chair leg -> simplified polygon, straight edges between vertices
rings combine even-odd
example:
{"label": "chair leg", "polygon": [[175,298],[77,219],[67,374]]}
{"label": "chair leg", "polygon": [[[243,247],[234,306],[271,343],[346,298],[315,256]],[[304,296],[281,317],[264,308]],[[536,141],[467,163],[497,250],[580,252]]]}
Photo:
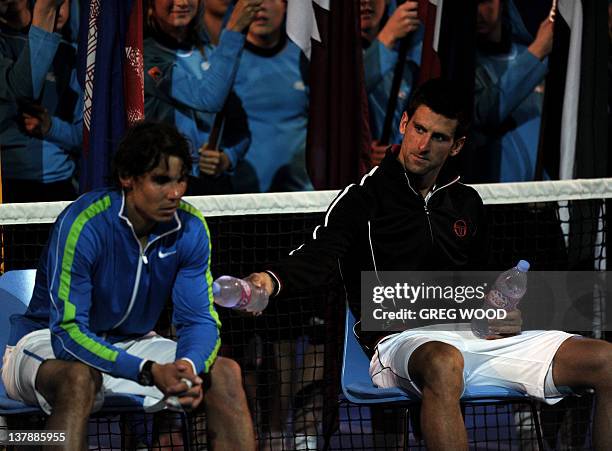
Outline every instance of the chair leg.
{"label": "chair leg", "polygon": [[331,439],[334,433],[340,426],[337,426],[339,419],[338,420],[340,406],[339,404],[336,408],[332,408],[332,413],[328,415],[327,414],[328,420],[323,422],[324,441],[322,451],[328,451],[331,444]]}
{"label": "chair leg", "polygon": [[532,413],[534,420],[534,425],[536,429],[536,435],[538,443],[538,450],[543,451],[544,449],[544,445],[540,420],[536,402],[532,400],[529,403]]}
{"label": "chair leg", "polygon": [[412,424],[412,428],[413,434],[416,440],[420,442],[422,439],[422,434],[420,417],[421,411],[421,405],[422,404],[418,403],[411,407],[413,408],[406,409],[408,417],[408,425]]}
{"label": "chair leg", "polygon": [[186,451],[190,451],[191,447],[191,439],[193,430],[192,423],[192,419],[190,415],[185,413],[181,413],[181,430],[183,438],[183,449]]}
{"label": "chair leg", "polygon": [[[127,432],[130,428],[128,422],[129,421],[123,413],[119,415],[119,428],[121,436],[120,441],[120,447],[121,451],[125,451],[128,449],[128,445]],[[109,435],[109,441],[113,442],[112,441],[112,431]],[[109,430],[111,430],[112,425],[109,420]]]}
{"label": "chair leg", "polygon": [[408,451],[409,449],[409,434],[410,428],[409,424],[410,422],[410,418],[409,409],[407,408],[408,409],[404,409],[403,422],[403,449],[404,451]]}

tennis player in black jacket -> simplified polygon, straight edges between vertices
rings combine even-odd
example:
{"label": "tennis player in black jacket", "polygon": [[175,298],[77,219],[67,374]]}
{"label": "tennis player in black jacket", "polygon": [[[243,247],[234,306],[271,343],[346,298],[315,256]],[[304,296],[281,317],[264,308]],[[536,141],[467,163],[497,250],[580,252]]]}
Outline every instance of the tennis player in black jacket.
{"label": "tennis player in black jacket", "polygon": [[[465,144],[468,120],[462,95],[451,82],[434,78],[422,85],[416,92],[400,123],[403,140],[399,148],[390,148],[382,163],[365,175],[359,184],[349,185],[334,199],[325,216],[324,223],[315,228],[311,238],[283,261],[263,272],[252,274],[249,278],[275,296],[314,287],[326,282],[335,267],[339,265],[350,306],[356,318],[360,318],[360,277],[362,271],[395,271],[482,269],[481,256],[486,250],[484,235],[485,226],[482,200],[474,189],[460,183],[459,178],[448,170],[447,159],[457,155]],[[400,386],[422,397],[421,424],[428,449],[468,450],[467,437],[459,403],[465,385],[496,385],[519,390],[551,405],[564,397],[558,387],[594,387],[597,400],[594,422],[594,447],[600,450],[612,449],[612,344],[603,341],[588,339],[559,331],[520,331],[520,312],[514,311],[508,321],[491,324],[489,341],[475,337],[470,330],[435,330],[425,327],[387,335],[355,331],[361,344],[371,354],[370,374],[375,385],[381,387]]]}

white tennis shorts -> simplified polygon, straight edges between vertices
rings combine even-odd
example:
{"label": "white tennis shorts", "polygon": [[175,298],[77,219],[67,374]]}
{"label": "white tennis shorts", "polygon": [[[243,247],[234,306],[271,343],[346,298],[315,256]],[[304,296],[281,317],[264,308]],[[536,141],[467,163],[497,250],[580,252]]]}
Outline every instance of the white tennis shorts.
{"label": "white tennis shorts", "polygon": [[[31,333],[25,336],[12,348],[7,348],[3,360],[2,379],[9,397],[29,405],[38,405],[46,414],[51,414],[51,406],[43,396],[35,388],[36,375],[41,364],[46,360],[55,358],[52,348],[49,329],[42,329]],[[144,396],[144,405],[146,410],[150,411],[161,410],[164,406],[162,393],[155,387],[143,386],[134,381],[113,377],[103,373],[102,387],[96,396],[93,413],[102,407],[105,395],[116,393],[126,393]],[[175,361],[176,342],[151,333],[138,339],[115,343],[114,346],[147,360],[153,360],[158,363],[169,363]]]}
{"label": "white tennis shorts", "polygon": [[[386,337],[378,343],[375,353],[370,363],[369,373],[375,385],[382,388],[401,387],[421,397],[421,391],[408,374],[408,363],[411,355],[418,347],[428,342],[437,341],[452,345],[462,353],[464,360],[464,386],[499,386],[517,390],[552,405],[561,400],[563,396],[557,389],[552,380],[552,361],[558,349],[563,342],[574,335],[559,331],[525,331],[518,335],[495,340],[480,339],[473,335],[468,324],[442,325],[446,330],[440,330],[440,325],[428,326],[409,330]],[[449,326],[456,330],[449,331]]]}

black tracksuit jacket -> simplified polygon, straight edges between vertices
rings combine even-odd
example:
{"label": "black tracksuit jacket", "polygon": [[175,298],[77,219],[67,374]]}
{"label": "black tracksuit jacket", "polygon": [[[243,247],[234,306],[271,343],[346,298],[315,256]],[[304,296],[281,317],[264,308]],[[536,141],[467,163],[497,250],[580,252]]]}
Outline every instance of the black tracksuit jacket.
{"label": "black tracksuit jacket", "polygon": [[[364,177],[360,184],[349,185],[337,196],[328,209],[323,224],[316,227],[311,238],[284,260],[270,268],[280,283],[280,295],[325,284],[339,265],[349,304],[356,318],[360,319],[360,277],[362,271],[411,271],[470,269],[480,265],[485,249],[484,210],[481,198],[474,189],[459,182],[459,177],[446,174],[445,168],[441,171],[435,188],[425,200],[415,189],[410,176],[399,162],[396,151],[389,151],[381,164]],[[384,333],[361,332],[357,329],[358,336],[363,347],[370,351]]]}

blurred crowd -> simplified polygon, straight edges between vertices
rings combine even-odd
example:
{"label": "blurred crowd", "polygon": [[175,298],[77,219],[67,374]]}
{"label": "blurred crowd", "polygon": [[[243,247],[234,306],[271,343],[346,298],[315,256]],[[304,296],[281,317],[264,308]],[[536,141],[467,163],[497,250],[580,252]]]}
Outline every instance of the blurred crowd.
{"label": "blurred crowd", "polygon": [[[285,32],[287,0],[144,0],[145,118],[174,123],[190,141],[194,164],[188,194],[195,195],[312,190],[305,157],[309,104],[309,60]],[[2,168],[3,202],[73,200],[79,191],[77,182],[83,138],[83,92],[76,77],[79,2],[75,0],[0,0],[0,140]],[[463,169],[464,180],[471,183],[527,181],[536,179],[537,152],[548,56],[553,46],[553,22],[543,15],[551,3],[543,0],[538,8],[518,10],[513,0],[479,0],[477,6],[474,93],[473,134],[470,138],[470,166]],[[418,15],[418,1],[360,0],[360,18],[365,78],[372,141],[370,164],[379,164],[389,145],[401,142],[397,123],[418,80],[425,28]],[[400,65],[401,82],[397,91],[392,93],[392,80]],[[57,8],[56,18],[51,23],[44,17]],[[388,105],[392,99],[396,107],[391,111]],[[398,52],[402,41],[406,52]],[[385,121],[392,126],[385,132]]]}

